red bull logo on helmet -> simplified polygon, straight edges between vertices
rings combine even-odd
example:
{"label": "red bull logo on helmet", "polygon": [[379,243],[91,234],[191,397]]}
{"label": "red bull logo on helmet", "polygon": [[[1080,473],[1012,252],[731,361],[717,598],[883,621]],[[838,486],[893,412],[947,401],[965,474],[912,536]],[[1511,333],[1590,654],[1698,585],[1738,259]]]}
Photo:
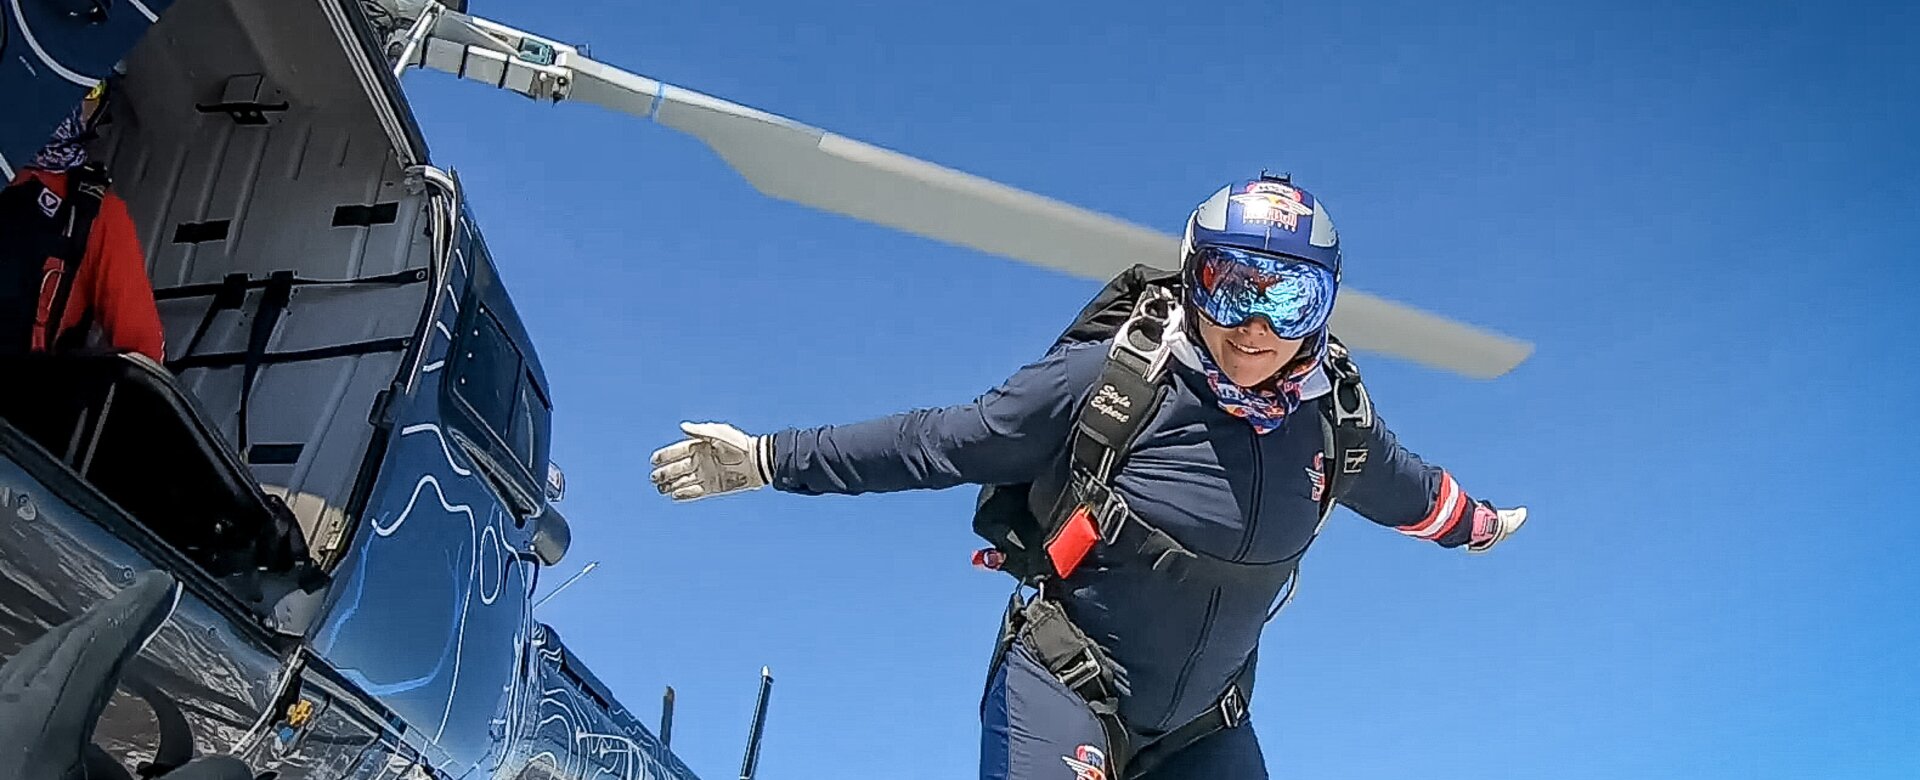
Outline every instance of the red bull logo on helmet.
{"label": "red bull logo on helmet", "polygon": [[1250,223],[1271,225],[1283,228],[1291,232],[1298,230],[1299,217],[1314,214],[1314,208],[1305,202],[1299,191],[1285,184],[1269,181],[1256,181],[1248,184],[1244,193],[1233,195],[1230,199],[1242,206],[1242,219]]}

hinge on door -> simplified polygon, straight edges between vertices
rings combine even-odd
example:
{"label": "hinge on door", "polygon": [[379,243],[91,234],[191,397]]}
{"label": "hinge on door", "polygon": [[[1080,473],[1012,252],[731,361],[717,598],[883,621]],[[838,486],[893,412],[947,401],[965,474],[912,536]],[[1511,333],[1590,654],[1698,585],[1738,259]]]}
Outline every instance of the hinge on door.
{"label": "hinge on door", "polygon": [[368,423],[377,429],[386,429],[392,426],[395,405],[394,400],[399,394],[394,386],[390,386],[378,392],[369,411]]}

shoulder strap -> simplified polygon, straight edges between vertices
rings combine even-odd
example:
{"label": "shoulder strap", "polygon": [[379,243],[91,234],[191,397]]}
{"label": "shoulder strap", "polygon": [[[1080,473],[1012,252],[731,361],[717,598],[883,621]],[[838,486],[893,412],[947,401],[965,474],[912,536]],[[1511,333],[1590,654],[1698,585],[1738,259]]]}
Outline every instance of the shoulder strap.
{"label": "shoulder strap", "polygon": [[1106,486],[1117,473],[1136,439],[1153,417],[1167,389],[1163,383],[1171,350],[1166,341],[1180,318],[1173,294],[1164,287],[1147,287],[1128,319],[1118,327],[1102,373],[1079,408],[1069,445],[1076,478],[1083,476]]}
{"label": "shoulder strap", "polygon": [[1161,285],[1147,287],[1116,333],[1102,372],[1079,409],[1069,439],[1070,481],[1035,529],[1035,544],[1023,546],[1026,560],[1014,574],[1024,581],[1068,576],[1097,543],[1113,541],[1129,512],[1121,496],[1110,488],[1137,438],[1154,417],[1168,389],[1164,380],[1171,352],[1167,339],[1179,325],[1180,313],[1174,293]]}
{"label": "shoulder strap", "polygon": [[87,163],[68,172],[66,196],[62,205],[64,214],[63,243],[59,255],[63,268],[51,303],[43,342],[51,349],[57,344],[77,272],[85,256],[92,226],[101,208],[110,179],[104,169],[96,163]]}
{"label": "shoulder strap", "polygon": [[1322,500],[1322,519],[1331,512],[1336,501],[1351,486],[1351,480],[1363,471],[1368,461],[1367,437],[1375,424],[1373,406],[1358,369],[1344,345],[1329,335],[1328,354],[1325,364],[1332,388],[1321,407],[1326,456],[1323,470],[1326,482]]}

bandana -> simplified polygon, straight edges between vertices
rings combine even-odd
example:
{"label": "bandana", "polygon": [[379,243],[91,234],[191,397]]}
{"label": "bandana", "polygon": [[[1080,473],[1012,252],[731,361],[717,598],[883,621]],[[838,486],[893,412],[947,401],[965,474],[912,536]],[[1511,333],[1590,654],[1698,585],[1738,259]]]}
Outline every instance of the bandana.
{"label": "bandana", "polygon": [[79,167],[87,162],[88,157],[85,145],[87,140],[92,134],[82,113],[85,108],[77,104],[70,113],[57,127],[51,140],[39,152],[31,163],[32,167],[54,172],[63,172]]}
{"label": "bandana", "polygon": [[1260,436],[1282,428],[1286,417],[1299,407],[1302,399],[1304,382],[1318,370],[1326,348],[1326,338],[1321,335],[1302,345],[1313,357],[1290,362],[1280,375],[1258,387],[1244,388],[1232,382],[1217,365],[1205,349],[1197,349],[1201,369],[1218,399],[1219,406],[1228,413],[1246,420]]}

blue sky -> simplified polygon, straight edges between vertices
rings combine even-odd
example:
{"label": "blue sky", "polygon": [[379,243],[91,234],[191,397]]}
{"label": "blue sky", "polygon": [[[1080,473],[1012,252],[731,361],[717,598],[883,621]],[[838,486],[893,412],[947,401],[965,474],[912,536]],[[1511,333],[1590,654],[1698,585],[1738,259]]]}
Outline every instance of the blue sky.
{"label": "blue sky", "polygon": [[[1275,777],[1910,777],[1920,772],[1920,621],[1915,612],[1918,482],[1905,469],[1920,380],[1913,365],[1920,167],[1915,7],[1757,3],[1291,3],[660,3],[475,3],[477,12],[572,42],[626,68],[1168,231],[1220,183],[1268,167],[1291,171],[1339,216],[1351,285],[1536,341],[1538,355],[1505,379],[1479,383],[1373,355],[1362,364],[1383,414],[1413,450],[1454,470],[1472,493],[1534,510],[1528,528],[1497,554],[1476,559],[1404,539],[1342,511],[1310,555],[1299,600],[1267,630],[1254,717]],[[736,773],[761,665],[777,675],[760,776],[972,778],[983,668],[1008,581],[967,567],[972,490],[821,499],[762,493],[676,506],[651,491],[645,460],[686,419],[724,419],[756,433],[967,401],[1040,352],[1098,285],[763,198],[692,138],[589,106],[542,106],[437,74],[415,73],[407,82],[440,163],[456,165],[555,384],[555,457],[568,470],[576,546],[560,577],[595,559],[600,568],[541,610],[633,710],[651,720],[664,684],[679,690],[675,747],[707,779]]]}

